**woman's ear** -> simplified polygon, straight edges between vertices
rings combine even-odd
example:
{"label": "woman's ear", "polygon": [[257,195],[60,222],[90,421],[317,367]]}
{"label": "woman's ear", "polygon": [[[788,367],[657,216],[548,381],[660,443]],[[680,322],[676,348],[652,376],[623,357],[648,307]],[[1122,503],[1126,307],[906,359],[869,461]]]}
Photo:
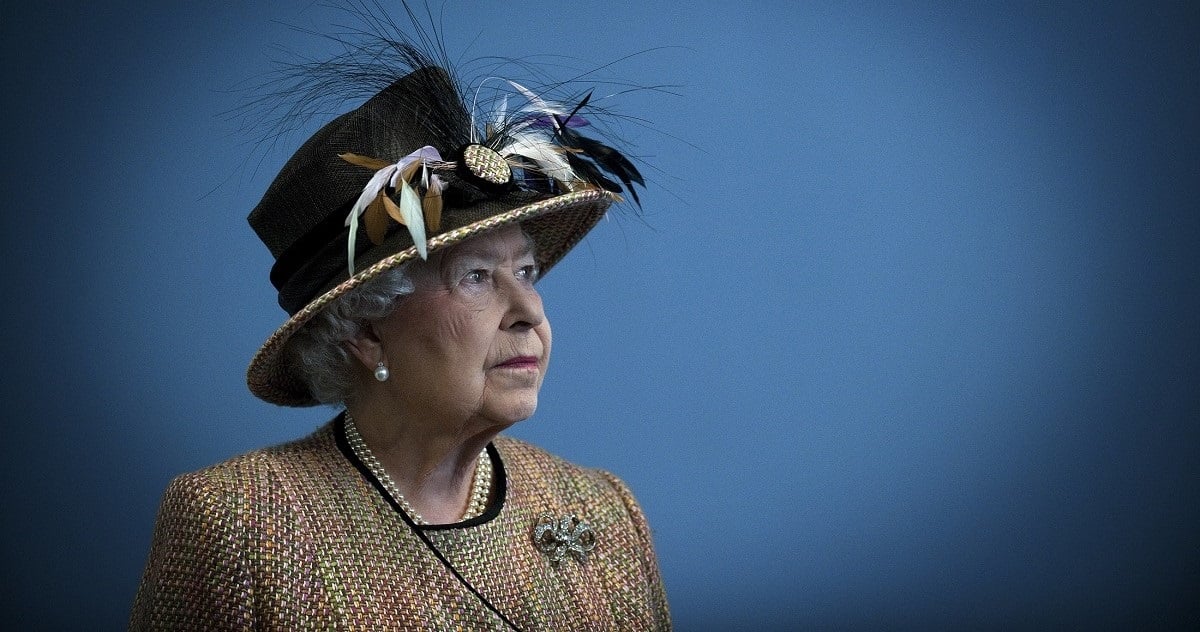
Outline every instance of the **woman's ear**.
{"label": "woman's ear", "polygon": [[358,331],[354,336],[343,343],[348,352],[364,367],[369,370],[374,370],[380,362],[384,360],[382,347],[380,340],[373,323],[368,322],[359,327]]}

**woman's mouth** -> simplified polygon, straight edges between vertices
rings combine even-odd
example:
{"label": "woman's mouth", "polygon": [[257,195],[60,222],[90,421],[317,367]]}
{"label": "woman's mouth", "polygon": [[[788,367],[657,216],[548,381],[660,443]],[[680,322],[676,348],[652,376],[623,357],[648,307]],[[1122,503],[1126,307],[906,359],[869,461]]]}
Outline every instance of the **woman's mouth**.
{"label": "woman's mouth", "polygon": [[509,359],[497,365],[498,368],[531,369],[538,369],[539,362],[537,357],[533,356],[518,356]]}

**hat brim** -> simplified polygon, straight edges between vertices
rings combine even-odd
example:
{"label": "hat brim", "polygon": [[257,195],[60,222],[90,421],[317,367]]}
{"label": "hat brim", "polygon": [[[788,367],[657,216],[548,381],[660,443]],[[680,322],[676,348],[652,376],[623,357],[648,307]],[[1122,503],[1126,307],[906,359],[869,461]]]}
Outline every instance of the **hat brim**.
{"label": "hat brim", "polygon": [[[537,261],[543,276],[552,267],[596,225],[616,198],[613,194],[600,189],[589,188],[538,201],[476,221],[431,237],[427,242],[427,251],[431,253],[510,225],[519,224],[535,240]],[[247,383],[251,393],[265,401],[285,406],[303,407],[318,405],[302,377],[295,372],[283,353],[289,339],[318,313],[339,297],[386,272],[417,258],[418,254],[414,246],[409,246],[376,262],[321,294],[293,315],[269,337],[252,359],[247,370]]]}

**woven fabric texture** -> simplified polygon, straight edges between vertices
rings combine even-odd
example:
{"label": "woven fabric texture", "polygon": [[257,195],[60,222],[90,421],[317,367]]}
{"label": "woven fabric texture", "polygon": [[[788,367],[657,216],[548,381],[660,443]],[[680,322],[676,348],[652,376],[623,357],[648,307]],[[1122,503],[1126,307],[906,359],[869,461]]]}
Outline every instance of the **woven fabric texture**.
{"label": "woven fabric texture", "polygon": [[[505,630],[509,627],[453,576],[339,448],[332,422],[305,439],[245,455],[174,480],[163,497],[146,570],[133,607],[131,630]],[[500,437],[494,441],[506,478],[507,491],[495,516],[479,525],[426,528],[425,533],[463,577],[522,630],[661,630],[671,628],[666,600],[646,520],[628,488],[609,472],[580,468],[516,439]],[[556,565],[533,544],[533,528],[544,511],[557,516],[574,514],[594,528],[598,543],[584,562],[570,556]]]}

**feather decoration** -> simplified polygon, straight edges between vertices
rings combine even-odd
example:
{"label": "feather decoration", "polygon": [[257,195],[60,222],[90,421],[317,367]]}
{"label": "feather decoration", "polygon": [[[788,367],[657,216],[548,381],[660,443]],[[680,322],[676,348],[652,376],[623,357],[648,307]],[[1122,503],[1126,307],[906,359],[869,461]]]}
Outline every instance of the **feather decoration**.
{"label": "feather decoration", "polygon": [[420,160],[414,160],[405,166],[397,170],[397,171],[389,185],[394,189],[399,188],[400,182],[411,182],[419,169],[423,169],[424,165],[424,161]]}
{"label": "feather decoration", "polygon": [[365,225],[368,236],[372,243],[378,244],[384,241],[389,223],[387,210],[385,207],[386,194],[381,192],[371,203],[363,214],[362,218]]}
{"label": "feather decoration", "polygon": [[[571,129],[564,124],[560,123],[557,132],[567,145],[580,149],[581,154],[586,156],[606,171],[619,178],[640,208],[640,201],[633,185],[635,183],[644,187],[644,179],[634,165],[623,155],[613,148],[593,139],[586,137]],[[575,154],[568,152],[568,160]],[[585,161],[581,158],[577,162],[582,163]]]}
{"label": "feather decoration", "polygon": [[359,218],[373,202],[380,197],[396,169],[396,165],[390,165],[377,171],[367,183],[347,218],[346,224],[349,228],[347,247],[349,272],[352,277],[354,274],[354,259]]}
{"label": "feather decoration", "polygon": [[502,99],[500,107],[493,113],[486,131],[485,143],[516,165],[525,168],[532,166],[547,177],[565,183],[582,179],[613,193],[628,191],[637,205],[641,206],[634,184],[645,187],[644,179],[633,163],[616,149],[575,130],[590,124],[588,120],[578,114],[589,104],[592,94],[589,90],[570,110],[561,104],[544,98],[520,83],[506,80],[527,102],[515,110],[505,123],[500,123],[506,116],[508,107],[507,96]]}
{"label": "feather decoration", "polygon": [[[563,182],[567,182],[575,178],[563,148],[546,138],[546,134],[519,133],[510,136],[507,143],[495,150],[503,156],[517,156],[532,162],[537,169],[548,177]],[[510,159],[511,165],[527,169],[530,165],[524,161],[516,163]]]}
{"label": "feather decoration", "polygon": [[[347,152],[339,155],[345,161],[358,166],[377,169],[353,206],[345,222],[349,229],[347,244],[348,267],[350,276],[355,274],[354,266],[359,218],[363,215],[369,237],[374,244],[382,243],[387,231],[387,216],[407,227],[422,260],[427,258],[425,221],[422,201],[409,184],[419,168],[428,171],[427,162],[442,160],[440,153],[433,146],[424,146],[405,156],[394,164],[378,159]],[[389,187],[401,194],[401,203],[397,206],[386,193]],[[440,207],[437,214],[440,222]]]}
{"label": "feather decoration", "polygon": [[378,171],[378,170],[387,168],[391,164],[386,161],[349,152],[338,154],[345,161],[355,165]]}
{"label": "feather decoration", "polygon": [[[503,130],[507,134],[515,134],[528,127],[544,128],[557,126],[560,119],[565,120],[574,127],[589,124],[586,120],[574,116],[575,112],[565,117],[566,108],[559,103],[545,100],[528,88],[514,81],[505,80],[526,99],[527,103],[516,111],[521,114],[506,122],[506,125],[498,125],[497,129]],[[507,96],[502,105],[507,106]]]}
{"label": "feather decoration", "polygon": [[[516,81],[504,80],[526,102],[518,108],[510,108],[509,93],[500,92],[490,112],[476,112],[474,106],[468,110],[461,101],[452,102],[459,92],[445,89],[449,76],[441,72],[421,72],[420,65],[428,60],[415,57],[410,60],[423,81],[429,82],[429,94],[440,95],[445,107],[431,108],[445,119],[431,121],[431,128],[448,133],[440,144],[451,148],[466,144],[451,140],[456,128],[469,139],[497,152],[511,167],[541,175],[526,177],[525,186],[538,190],[573,189],[582,181],[619,195],[627,191],[640,208],[641,204],[634,185],[645,186],[643,177],[631,161],[614,148],[576,130],[591,124],[580,113],[589,105],[592,95],[590,91],[571,107],[546,98]],[[382,243],[391,220],[406,226],[422,259],[427,258],[426,232],[440,230],[445,184],[434,171],[447,167],[435,146],[425,146],[393,163],[352,153],[340,154],[349,163],[376,171],[345,220],[349,227],[348,252],[350,274],[354,274],[353,260],[360,215],[372,243]],[[388,194],[389,190],[400,197],[397,204]],[[416,54],[404,49],[401,54]],[[458,127],[457,120],[468,124]],[[419,184],[413,184],[420,172]]]}
{"label": "feather decoration", "polygon": [[575,171],[584,176],[583,179],[607,191],[614,193],[620,193],[622,189],[620,185],[603,175],[599,168],[591,162],[581,157],[575,152],[569,152],[565,155],[568,162]]}
{"label": "feather decoration", "polygon": [[556,120],[554,116],[547,116],[543,115],[530,118],[529,123],[529,127],[549,128],[553,129],[558,125],[563,125],[567,127],[582,127],[590,125],[590,121],[578,115],[573,115],[569,118],[565,120]]}
{"label": "feather decoration", "polygon": [[485,124],[484,138],[487,139],[494,137],[497,131],[504,127],[507,114],[508,95],[503,95],[501,99],[500,104],[492,113],[491,120]]}
{"label": "feather decoration", "polygon": [[401,200],[398,206],[388,197],[384,196],[384,204],[390,217],[399,223],[407,227],[420,257],[424,260],[428,258],[427,251],[425,224],[422,209],[421,199],[407,181],[401,179],[399,189]]}
{"label": "feather decoration", "polygon": [[511,85],[526,98],[528,104],[517,110],[523,112],[534,112],[547,115],[561,115],[565,113],[565,109],[560,105],[556,103],[548,102],[528,88],[514,81],[506,80]]}
{"label": "feather decoration", "polygon": [[[633,186],[635,182],[644,187],[644,180],[632,162],[615,149],[596,140],[586,137],[572,129],[569,123],[581,109],[585,107],[591,98],[593,92],[589,91],[566,118],[562,119],[555,115],[554,119],[556,133],[568,147],[575,148],[601,168],[620,179],[639,207],[641,203]],[[584,164],[585,160],[581,159],[571,164]],[[596,183],[609,190],[613,190],[598,182]]]}
{"label": "feather decoration", "polygon": [[427,165],[423,170],[422,179],[422,185],[425,190],[425,194],[422,198],[422,209],[426,226],[433,231],[439,231],[443,204],[442,192],[444,188],[444,183],[438,176],[430,174],[430,170]]}

